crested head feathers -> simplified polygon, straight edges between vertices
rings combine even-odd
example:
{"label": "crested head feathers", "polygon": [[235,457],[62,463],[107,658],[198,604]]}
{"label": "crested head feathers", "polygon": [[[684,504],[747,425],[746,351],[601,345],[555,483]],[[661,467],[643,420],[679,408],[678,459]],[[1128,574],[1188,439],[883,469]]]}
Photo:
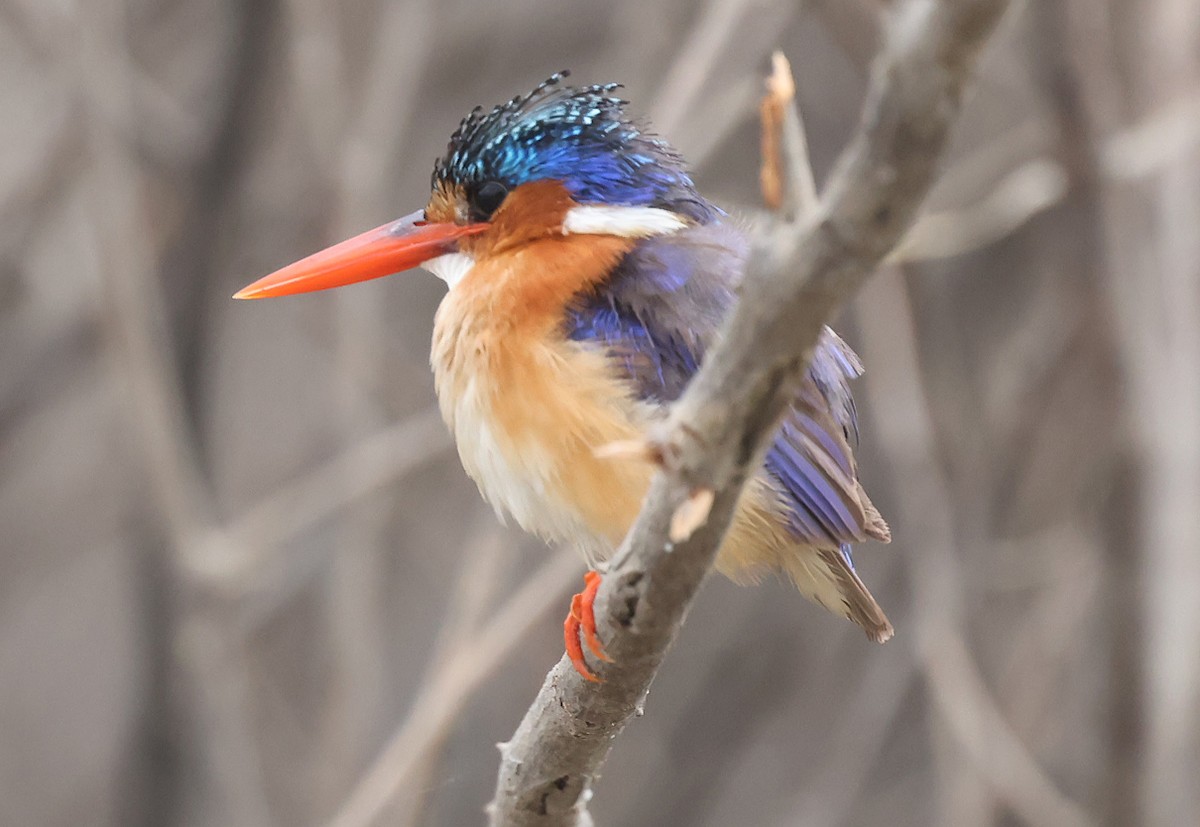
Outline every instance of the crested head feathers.
{"label": "crested head feathers", "polygon": [[625,112],[627,101],[613,94],[621,85],[613,83],[576,87],[561,85],[568,72],[557,72],[526,95],[516,97],[486,112],[479,106],[466,116],[451,137],[445,155],[436,161],[432,179],[433,186],[459,186],[472,196],[495,182],[510,190],[534,180],[560,180],[578,203],[663,207],[703,222],[715,215],[715,209],[697,193],[682,158],[666,141],[648,131]]}

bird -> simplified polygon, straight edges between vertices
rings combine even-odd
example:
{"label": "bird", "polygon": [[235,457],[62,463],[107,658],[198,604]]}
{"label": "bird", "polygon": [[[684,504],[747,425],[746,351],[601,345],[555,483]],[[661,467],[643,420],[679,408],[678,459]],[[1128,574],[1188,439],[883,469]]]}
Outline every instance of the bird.
{"label": "bird", "polygon": [[[440,412],[454,438],[463,467],[498,514],[550,543],[578,548],[588,563],[583,590],[574,596],[564,626],[564,646],[575,669],[586,680],[600,680],[583,647],[598,662],[611,661],[596,630],[594,603],[606,563],[633,524],[655,471],[652,462],[606,447],[644,440],[689,384],[717,340],[747,266],[750,241],[736,219],[698,192],[682,155],[630,111],[616,83],[570,86],[565,70],[491,110],[477,107],[462,120],[433,169],[429,199],[422,209],[307,257],[249,285],[233,296],[242,299],[282,296],[345,285],[420,267],[444,280],[448,289],[435,314],[430,358]],[[850,546],[867,540],[890,541],[890,530],[860,482],[855,453],[859,426],[849,383],[864,370],[853,349],[826,327],[794,398],[773,435],[761,466],[747,482],[714,567],[735,582],[753,584],[772,574],[791,581],[803,596],[860,626],[872,641],[891,639],[894,628],[854,567]]]}

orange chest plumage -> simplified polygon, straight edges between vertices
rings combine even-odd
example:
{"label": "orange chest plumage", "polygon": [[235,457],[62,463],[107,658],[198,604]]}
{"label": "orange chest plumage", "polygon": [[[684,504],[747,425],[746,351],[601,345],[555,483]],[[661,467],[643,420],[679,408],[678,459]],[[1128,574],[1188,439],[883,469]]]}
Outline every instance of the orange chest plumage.
{"label": "orange chest plumage", "polygon": [[431,360],[442,414],[454,434],[463,465],[490,504],[528,530],[550,540],[577,543],[592,560],[601,559],[618,543],[636,514],[651,471],[642,463],[596,458],[595,449],[610,442],[638,437],[654,413],[636,400],[601,351],[567,339],[561,330],[566,308],[573,297],[601,282],[631,246],[630,240],[610,237],[553,237],[481,259],[451,290],[440,306],[435,321]]}

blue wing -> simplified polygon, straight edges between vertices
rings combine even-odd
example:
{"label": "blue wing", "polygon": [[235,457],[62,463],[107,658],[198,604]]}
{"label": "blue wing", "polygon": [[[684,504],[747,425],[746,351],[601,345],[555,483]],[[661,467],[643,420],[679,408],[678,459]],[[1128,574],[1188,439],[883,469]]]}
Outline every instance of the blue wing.
{"label": "blue wing", "polygon": [[[621,368],[637,398],[664,405],[678,398],[698,368],[734,298],[734,290],[745,261],[745,242],[739,232],[721,224],[710,224],[664,238],[642,242],[624,259],[601,289],[578,296],[568,315],[566,334],[573,340],[600,345]],[[857,435],[856,414],[847,382],[862,372],[856,355],[830,330],[819,341],[812,365],[790,412],[784,418],[765,459],[768,480],[780,495],[789,529],[803,542],[822,548],[841,548],[849,563],[847,544],[871,537],[887,540],[887,528],[860,487],[849,441]]]}

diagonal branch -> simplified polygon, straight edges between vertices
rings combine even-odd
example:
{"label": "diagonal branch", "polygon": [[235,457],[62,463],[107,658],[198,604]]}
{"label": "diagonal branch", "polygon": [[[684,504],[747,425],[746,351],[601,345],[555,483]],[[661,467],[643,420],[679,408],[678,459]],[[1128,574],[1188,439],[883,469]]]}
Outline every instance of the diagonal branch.
{"label": "diagonal branch", "polygon": [[[978,51],[1006,6],[1006,0],[912,0],[901,5],[891,20],[885,49],[876,62],[860,128],[836,168],[813,220],[804,224],[779,220],[756,246],[741,295],[722,338],[656,438],[665,468],[654,480],[642,512],[613,563],[597,599],[597,617],[615,665],[603,670],[604,684],[590,684],[578,676],[565,658],[552,670],[510,743],[504,744],[496,794],[489,810],[493,825],[578,825],[591,823],[586,807],[594,779],[616,736],[639,709],[652,680],[714,558],[746,478],[753,473],[777,421],[786,408],[822,331],[909,227],[931,183]],[[684,541],[670,542],[671,521],[679,506],[704,489],[714,492],[709,518]]]}

